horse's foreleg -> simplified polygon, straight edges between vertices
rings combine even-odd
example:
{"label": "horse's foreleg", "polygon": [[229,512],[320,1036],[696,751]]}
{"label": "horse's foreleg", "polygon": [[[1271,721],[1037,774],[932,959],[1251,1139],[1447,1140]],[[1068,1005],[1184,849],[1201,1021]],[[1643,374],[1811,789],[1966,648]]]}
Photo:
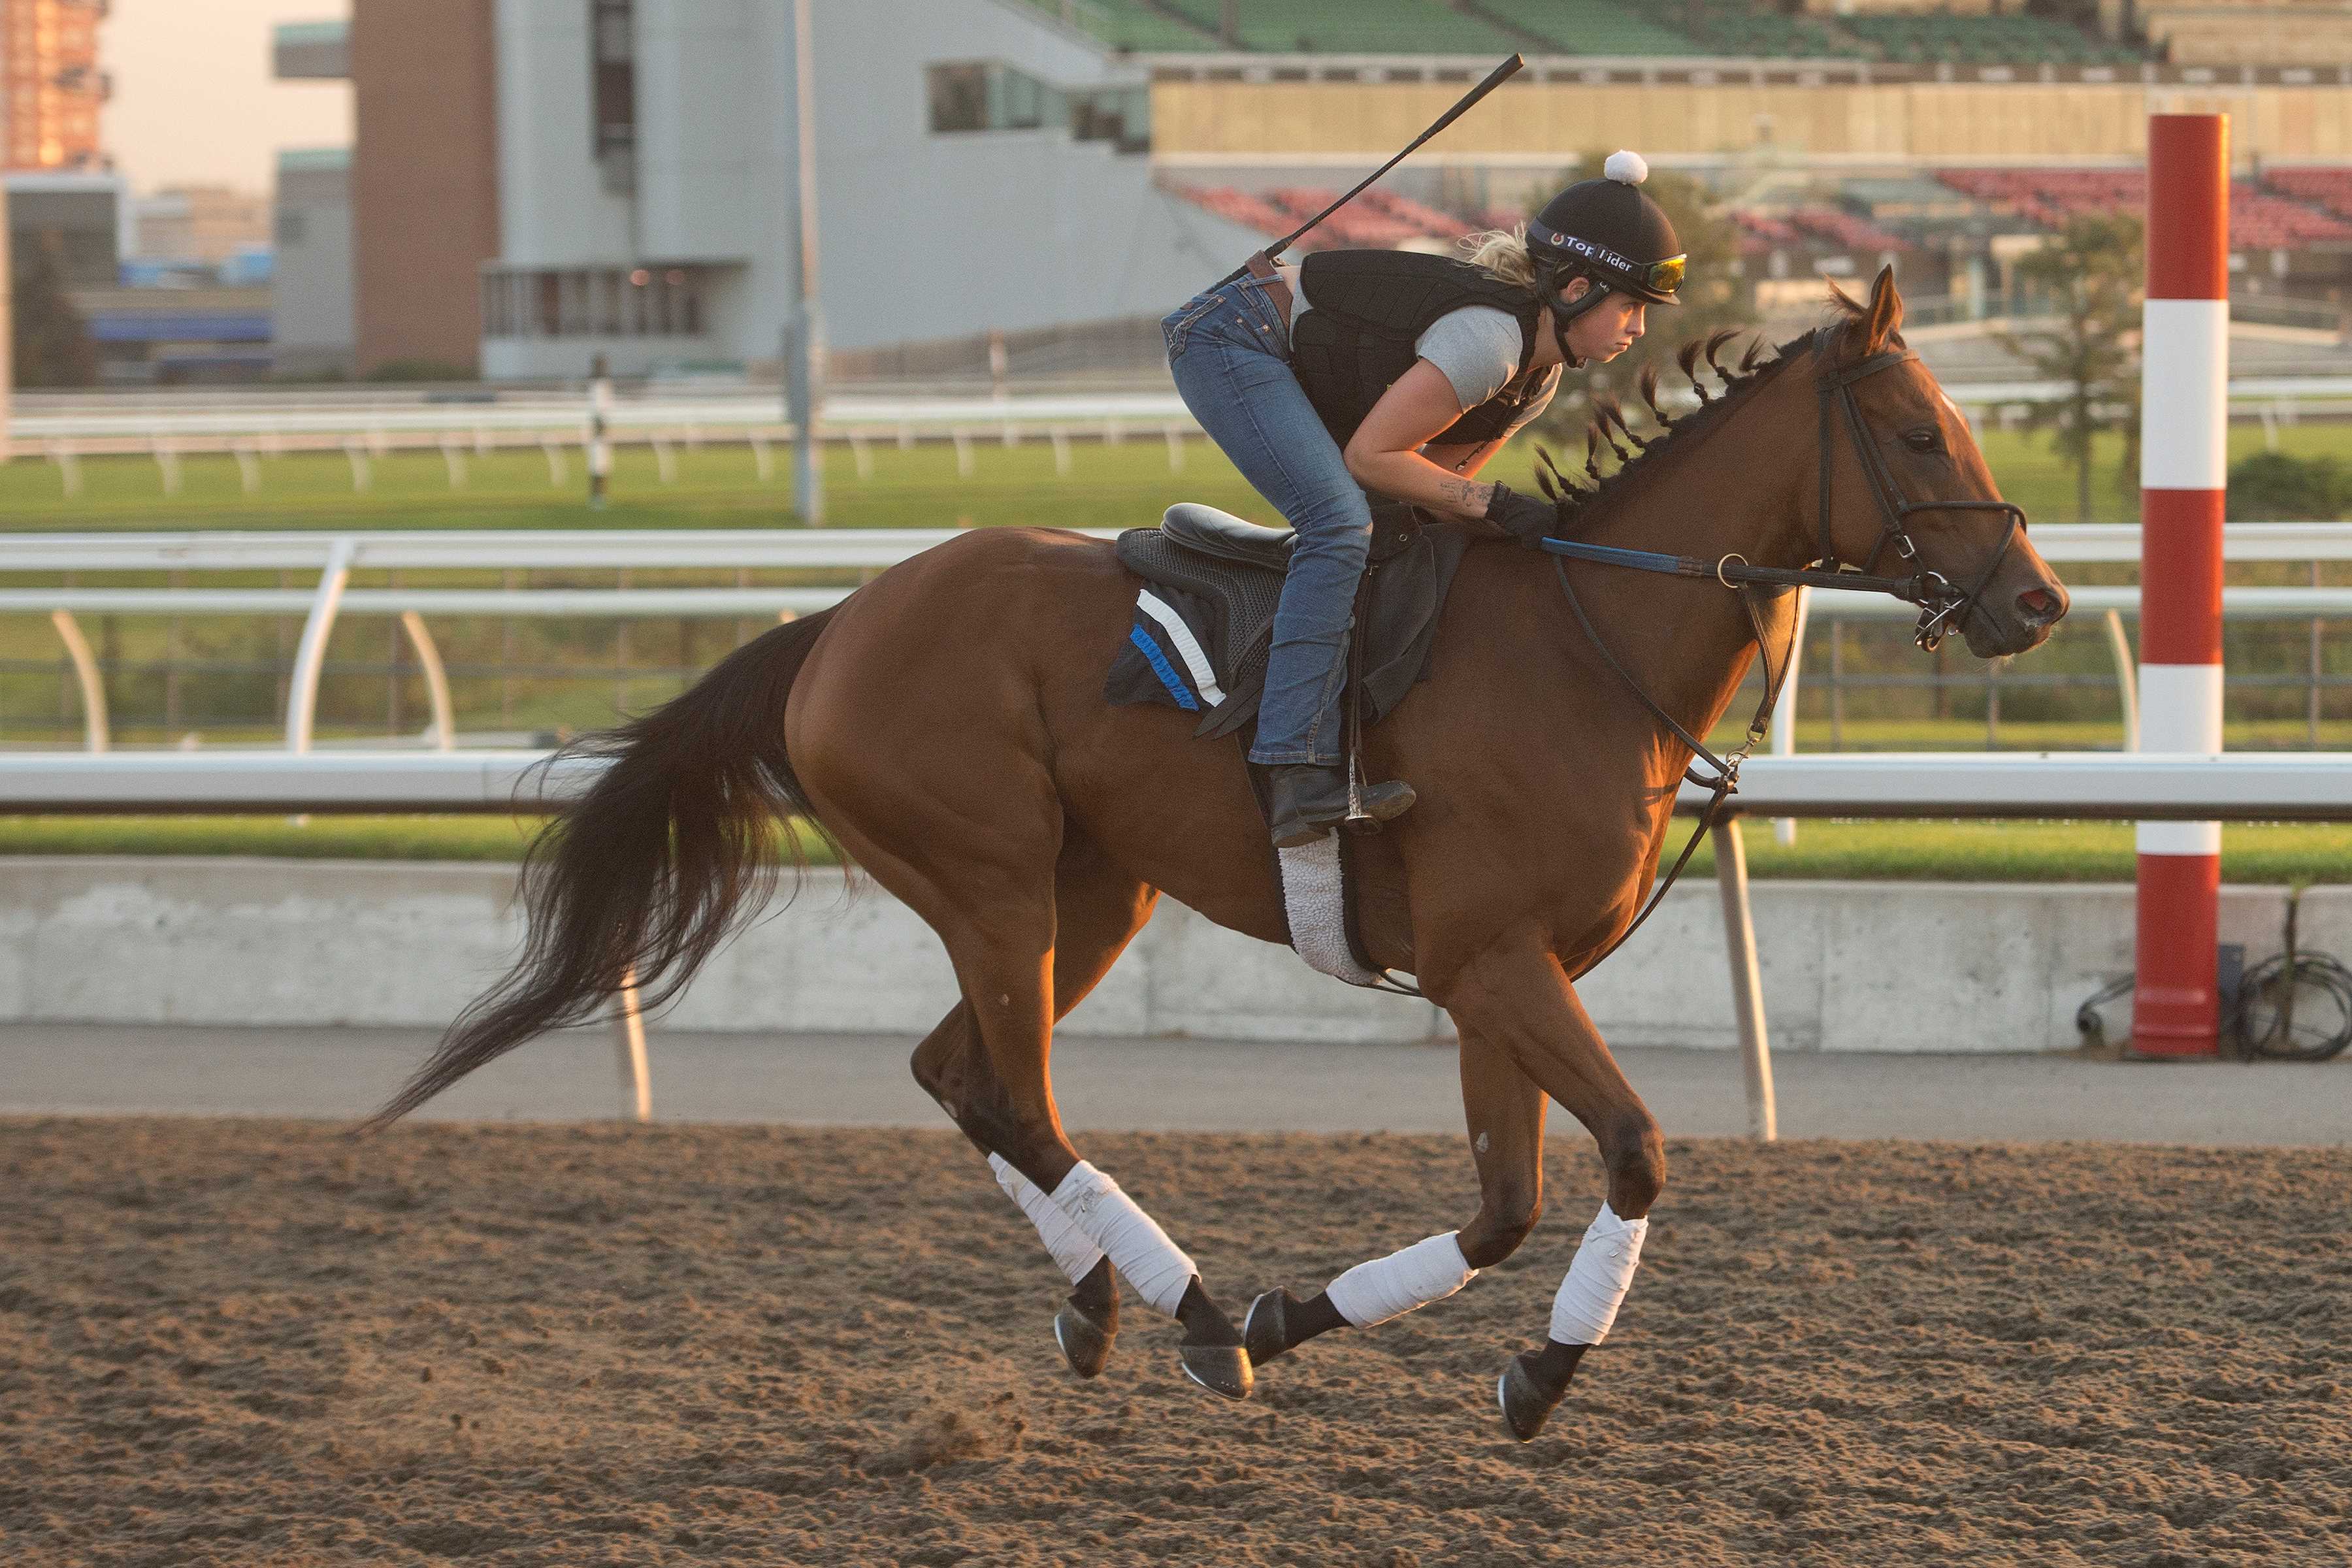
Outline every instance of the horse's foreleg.
{"label": "horse's foreleg", "polygon": [[1611,1056],[1553,953],[1534,943],[1499,950],[1465,965],[1447,988],[1446,1004],[1467,1038],[1475,1035],[1492,1039],[1527,1077],[1579,1119],[1596,1140],[1608,1174],[1608,1194],[1557,1294],[1546,1346],[1512,1359],[1497,1391],[1507,1423],[1520,1441],[1531,1440],[1563,1397],[1581,1356],[1607,1334],[1631,1286],[1647,1228],[1647,1216],[1665,1182],[1663,1142],[1657,1126]]}
{"label": "horse's foreleg", "polygon": [[1481,1206],[1469,1225],[1347,1270],[1310,1300],[1300,1302],[1285,1289],[1265,1293],[1254,1301],[1244,1330],[1253,1362],[1258,1365],[1335,1328],[1373,1326],[1455,1293],[1480,1271],[1507,1259],[1533,1227],[1540,1207],[1544,1093],[1502,1048],[1465,1029],[1461,1037],[1461,1073],[1465,1115],[1481,1190]]}

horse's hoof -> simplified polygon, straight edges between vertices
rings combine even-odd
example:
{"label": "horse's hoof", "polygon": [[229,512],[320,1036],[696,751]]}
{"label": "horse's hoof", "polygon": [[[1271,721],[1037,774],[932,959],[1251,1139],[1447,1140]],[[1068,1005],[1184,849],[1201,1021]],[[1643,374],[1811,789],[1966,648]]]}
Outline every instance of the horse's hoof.
{"label": "horse's hoof", "polygon": [[1254,1300],[1245,1316],[1244,1330],[1244,1348],[1253,1367],[1261,1366],[1287,1352],[1291,1347],[1287,1321],[1287,1310],[1300,1305],[1285,1288],[1263,1293]]}
{"label": "horse's hoof", "polygon": [[1070,1369],[1083,1380],[1097,1376],[1106,1367],[1114,1342],[1115,1326],[1104,1327],[1087,1315],[1075,1301],[1066,1301],[1054,1319],[1054,1332],[1058,1346]]}
{"label": "horse's hoof", "polygon": [[1528,1363],[1535,1359],[1533,1353],[1521,1353],[1511,1360],[1498,1382],[1497,1395],[1504,1422],[1511,1436],[1519,1443],[1530,1442],[1538,1435],[1549,1417],[1566,1394],[1565,1384],[1557,1393],[1548,1393],[1529,1372]]}
{"label": "horse's hoof", "polygon": [[1237,1401],[1247,1399],[1255,1383],[1249,1356],[1244,1346],[1179,1344],[1180,1363],[1184,1373],[1196,1384],[1223,1397]]}

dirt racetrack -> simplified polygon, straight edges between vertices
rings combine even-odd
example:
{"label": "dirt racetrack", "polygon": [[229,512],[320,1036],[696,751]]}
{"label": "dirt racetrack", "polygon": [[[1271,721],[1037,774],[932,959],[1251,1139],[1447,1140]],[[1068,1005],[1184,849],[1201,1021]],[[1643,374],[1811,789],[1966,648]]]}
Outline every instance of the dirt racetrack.
{"label": "dirt racetrack", "polygon": [[[1593,1168],[1574,1144],[1555,1152],[1549,1217],[1519,1256],[1452,1300],[1380,1330],[1335,1335],[1265,1369],[1254,1402],[1226,1405],[1180,1380],[1169,1327],[1129,1299],[1118,1355],[1091,1385],[1062,1370],[1047,1331],[1060,1280],[976,1156],[947,1133],[426,1125],[354,1143],[320,1124],[189,1120],[0,1121],[0,1563],[42,1564],[1135,1563],[2344,1563],[2352,1561],[2352,1167],[2342,1152],[1908,1144],[1681,1143],[1627,1310],[1541,1441],[1521,1448],[1499,1434],[1491,1390],[1505,1354],[1538,1340],[1559,1275],[1598,1197]],[[1466,1219],[1475,1204],[1465,1150],[1450,1139],[1127,1136],[1090,1138],[1087,1150],[1189,1246],[1230,1305],[1277,1282],[1313,1288],[1344,1265]]]}

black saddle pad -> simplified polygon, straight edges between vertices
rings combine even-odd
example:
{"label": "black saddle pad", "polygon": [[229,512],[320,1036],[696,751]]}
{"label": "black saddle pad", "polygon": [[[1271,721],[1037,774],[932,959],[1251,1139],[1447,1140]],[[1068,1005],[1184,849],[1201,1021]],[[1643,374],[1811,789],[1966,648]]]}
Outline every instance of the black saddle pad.
{"label": "black saddle pad", "polygon": [[[1187,548],[1156,528],[1128,530],[1115,542],[1119,560],[1144,580],[1129,633],[1106,679],[1106,697],[1114,704],[1156,702],[1202,714],[1197,736],[1230,735],[1255,716],[1263,692],[1274,615],[1285,577],[1282,570],[1215,557]],[[1469,539],[1458,527],[1432,522],[1370,566],[1360,612],[1365,618],[1360,688],[1367,722],[1378,722],[1424,676],[1439,613]]]}

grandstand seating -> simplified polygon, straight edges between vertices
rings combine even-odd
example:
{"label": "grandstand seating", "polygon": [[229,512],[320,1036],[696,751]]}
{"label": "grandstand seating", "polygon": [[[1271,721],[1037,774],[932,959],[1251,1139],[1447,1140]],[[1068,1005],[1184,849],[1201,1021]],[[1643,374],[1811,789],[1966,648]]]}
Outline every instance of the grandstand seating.
{"label": "grandstand seating", "polygon": [[1732,209],[1730,216],[1738,233],[1738,247],[1743,253],[1757,254],[1777,248],[1798,248],[1805,245],[1805,237],[1790,224],[1762,214],[1742,209]]}
{"label": "grandstand seating", "polygon": [[1561,54],[1666,57],[1706,52],[1697,41],[1614,0],[1481,0],[1480,9],[1520,29]]}
{"label": "grandstand seating", "polygon": [[1769,6],[1744,0],[1692,0],[1674,5],[1672,13],[1684,22],[1698,48],[1710,56],[1746,57],[1858,58],[1867,51],[1833,35],[1819,22],[1801,16],[1790,16]]}
{"label": "grandstand seating", "polygon": [[1788,216],[1788,224],[1804,235],[1829,247],[1848,251],[1875,253],[1904,250],[1910,247],[1902,237],[1866,220],[1834,208],[1807,206]]}
{"label": "grandstand seating", "polygon": [[2042,63],[2083,65],[2136,63],[2143,58],[2137,49],[2106,41],[2055,18],[2016,13],[1962,16],[1938,11],[1927,13],[1857,15],[1839,17],[1839,26],[1874,49],[1881,58],[1895,63]]}
{"label": "grandstand seating", "polygon": [[[1241,46],[1254,51],[1428,55],[1436,54],[1507,55],[1522,47],[1520,39],[1438,0],[1239,0]],[[1221,20],[1222,0],[1167,0],[1167,5],[1215,34]]]}
{"label": "grandstand seating", "polygon": [[[1645,9],[1613,0],[1479,0],[1466,10],[1442,0],[1238,0],[1239,47],[1250,52],[1343,54],[1499,55],[1517,49],[1591,56],[1875,58],[1899,63],[2122,65],[2145,58],[2140,49],[2107,41],[2063,20],[2020,12],[1961,15],[1941,10],[1873,12],[1830,18],[1786,12],[1768,0],[1671,0]],[[1137,51],[1202,52],[1221,49],[1222,0],[1025,0],[1033,7],[1086,26],[1115,47]]]}
{"label": "grandstand seating", "polygon": [[[1299,251],[1342,247],[1392,248],[1412,240],[1456,240],[1475,226],[1469,222],[1411,199],[1376,189],[1366,192],[1297,244]],[[1334,187],[1288,187],[1255,195],[1230,188],[1179,185],[1170,187],[1183,198],[1227,220],[1258,230],[1270,239],[1285,235],[1320,211],[1341,194]]]}
{"label": "grandstand seating", "polygon": [[2352,168],[2296,168],[2268,170],[2264,183],[2277,192],[2316,205],[2339,217],[2352,218]]}
{"label": "grandstand seating", "polygon": [[1139,52],[1200,52],[1219,49],[1213,24],[1204,29],[1174,19],[1141,0],[1085,0],[1066,9],[1060,0],[1025,0],[1033,8],[1068,21],[1091,33],[1115,49]]}
{"label": "grandstand seating", "polygon": [[[1965,169],[1938,171],[1937,177],[1947,184],[2042,227],[2056,228],[2075,214],[2144,208],[2147,179],[2142,168],[2085,169]],[[2248,180],[2232,183],[2230,221],[2232,247],[2260,249],[2352,242],[2352,223],[2288,196],[2264,191]],[[2273,174],[2271,183],[2281,190],[2294,190],[2278,176],[2330,173],[2352,184],[2352,171],[2284,171]]]}

